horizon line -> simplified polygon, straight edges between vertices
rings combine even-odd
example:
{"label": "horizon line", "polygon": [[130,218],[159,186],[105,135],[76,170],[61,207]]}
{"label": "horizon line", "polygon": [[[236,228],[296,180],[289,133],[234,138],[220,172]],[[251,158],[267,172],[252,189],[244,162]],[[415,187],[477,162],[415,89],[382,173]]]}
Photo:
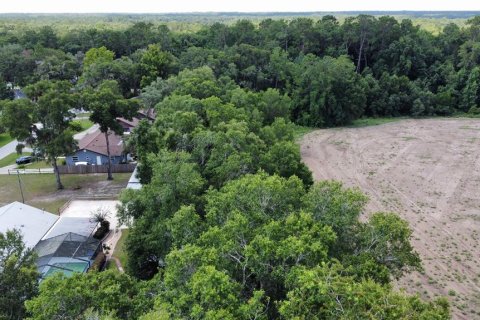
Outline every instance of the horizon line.
{"label": "horizon line", "polygon": [[480,9],[476,10],[411,10],[405,9],[407,10],[341,10],[319,11],[189,11],[181,12],[183,11],[161,12],[130,12],[126,11],[96,12],[0,12],[0,14],[71,14],[140,14],[144,15],[167,14],[300,14],[329,13],[343,13],[366,12],[372,12],[405,13],[405,12],[420,13],[426,12],[427,13],[459,13],[463,12],[468,13],[480,13]]}

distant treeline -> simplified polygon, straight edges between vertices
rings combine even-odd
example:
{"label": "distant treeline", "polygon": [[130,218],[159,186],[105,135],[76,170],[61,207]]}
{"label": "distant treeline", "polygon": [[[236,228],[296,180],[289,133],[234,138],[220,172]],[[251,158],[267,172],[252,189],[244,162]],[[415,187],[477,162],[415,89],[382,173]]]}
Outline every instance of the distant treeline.
{"label": "distant treeline", "polygon": [[93,26],[97,28],[118,29],[125,29],[138,22],[153,23],[154,25],[165,24],[174,32],[196,32],[205,24],[210,25],[217,22],[225,23],[230,25],[239,20],[247,19],[258,25],[264,19],[282,19],[288,21],[298,18],[310,18],[316,21],[327,15],[334,15],[341,23],[348,17],[353,17],[363,14],[379,17],[389,15],[400,21],[404,19],[411,19],[413,23],[430,32],[439,33],[448,23],[454,23],[462,27],[468,19],[480,14],[480,11],[370,11],[366,12],[346,11],[344,12],[260,12],[256,13],[234,12],[188,13],[172,13],[152,14],[148,13],[136,14],[113,13],[83,14],[68,13],[60,14],[19,13],[0,14],[0,31],[23,31],[29,28],[37,28],[43,26],[52,26],[55,30],[63,35],[72,30],[89,28]]}
{"label": "distant treeline", "polygon": [[[5,82],[12,82],[23,86],[44,79],[96,82],[95,78],[107,78],[119,81],[126,98],[138,95],[140,90],[158,77],[165,79],[183,70],[209,66],[217,77],[227,77],[243,88],[256,92],[274,88],[293,99],[290,108],[292,120],[304,125],[315,126],[332,126],[349,124],[354,119],[364,116],[416,116],[449,115],[458,112],[478,113],[480,102],[480,43],[480,17],[471,18],[464,29],[453,23],[447,25],[440,34],[435,35],[415,26],[409,18],[399,22],[394,17],[362,15],[346,18],[342,24],[334,16],[328,15],[318,20],[299,18],[288,21],[281,19],[264,19],[256,25],[248,20],[240,20],[230,25],[217,22],[200,28],[197,32],[181,33],[172,32],[166,25],[138,22],[123,30],[93,28],[73,30],[62,36],[49,26],[19,32],[0,32],[0,79]],[[84,52],[102,46],[114,52],[114,60],[95,71],[82,72]],[[150,44],[157,48],[155,52],[146,49]]]}

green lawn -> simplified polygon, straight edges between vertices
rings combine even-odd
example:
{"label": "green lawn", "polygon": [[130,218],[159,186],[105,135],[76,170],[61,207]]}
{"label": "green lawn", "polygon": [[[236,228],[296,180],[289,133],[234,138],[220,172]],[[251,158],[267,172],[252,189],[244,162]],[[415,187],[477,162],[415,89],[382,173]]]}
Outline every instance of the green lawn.
{"label": "green lawn", "polygon": [[17,153],[12,153],[1,159],[0,160],[0,168],[10,165],[15,164],[16,159],[20,157],[21,156],[27,156],[31,154],[29,153],[22,153],[22,155],[18,155]]}
{"label": "green lawn", "polygon": [[24,168],[29,169],[47,168],[51,168],[52,166],[52,165],[48,163],[44,160],[40,160],[29,164],[24,165]]}
{"label": "green lawn", "polygon": [[407,119],[406,117],[391,117],[383,118],[379,117],[381,118],[364,118],[358,119],[353,121],[352,125],[348,126],[349,127],[361,127],[374,126],[389,123]]}
{"label": "green lawn", "polygon": [[82,119],[78,120],[75,120],[71,122],[77,124],[78,124],[82,127],[81,128],[80,132],[85,130],[88,129],[93,126],[93,122],[92,122],[88,119]]}
{"label": "green lawn", "polygon": [[1,133],[0,136],[0,147],[1,147],[14,140],[13,139],[12,137],[11,137],[6,133]]}
{"label": "green lawn", "polygon": [[62,197],[64,198],[59,198],[54,200],[44,201],[34,200],[26,201],[27,204],[37,208],[39,208],[51,213],[56,214],[58,214],[60,208],[65,204],[66,204],[69,199],[68,197]]}
{"label": "green lawn", "polygon": [[[123,268],[125,269],[128,257],[125,251],[125,241],[128,236],[129,231],[128,229],[124,229],[123,228],[121,237],[117,243],[112,256],[117,258],[119,259],[121,263]],[[115,262],[111,260],[107,265],[107,269],[112,270],[117,270]]]}
{"label": "green lawn", "polygon": [[[131,173],[115,173],[113,181],[109,181],[107,187],[105,184],[106,178],[106,174],[61,175],[62,182],[65,188],[64,190],[57,190],[55,178],[53,174],[34,174],[20,175],[26,203],[53,213],[57,213],[59,208],[63,206],[72,196],[78,195],[106,193],[105,191],[113,189],[118,190],[126,186]],[[22,201],[22,199],[17,175],[2,175],[0,178],[0,207],[14,201]]]}
{"label": "green lawn", "polygon": [[309,127],[297,125],[295,125],[294,130],[294,136],[296,141],[299,140],[305,135],[317,129],[315,128]]}

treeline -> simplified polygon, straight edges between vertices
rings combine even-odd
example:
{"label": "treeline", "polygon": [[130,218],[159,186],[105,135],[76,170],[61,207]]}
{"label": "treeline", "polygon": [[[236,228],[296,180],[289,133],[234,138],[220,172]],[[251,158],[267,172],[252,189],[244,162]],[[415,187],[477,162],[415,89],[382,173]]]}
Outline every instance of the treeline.
{"label": "treeline", "polygon": [[[480,21],[478,17],[470,20],[467,28],[460,29],[456,24],[447,25],[441,34],[434,35],[414,26],[410,20],[398,21],[391,17],[361,16],[348,18],[341,24],[332,16],[326,16],[316,22],[305,17],[289,21],[266,19],[257,26],[246,19],[231,25],[217,23],[203,27],[200,31],[186,34],[172,33],[165,25],[155,26],[149,23],[138,23],[124,30],[98,30],[94,28],[74,31],[60,37],[49,27],[27,31],[19,36],[6,32],[0,35],[0,74],[3,81],[23,85],[43,79],[76,81],[81,73],[84,53],[92,48],[105,47],[115,53],[114,60],[108,65],[94,71],[122,83],[126,97],[138,95],[140,86],[146,86],[157,77],[166,78],[183,70],[209,66],[217,77],[229,77],[243,88],[256,92],[274,88],[291,98],[291,115],[293,121],[310,126],[327,126],[344,125],[361,116],[417,116],[450,115],[457,112],[477,113],[480,97],[479,78],[480,47],[478,43],[480,31]],[[150,44],[157,48],[157,56],[149,61],[144,57]]]}

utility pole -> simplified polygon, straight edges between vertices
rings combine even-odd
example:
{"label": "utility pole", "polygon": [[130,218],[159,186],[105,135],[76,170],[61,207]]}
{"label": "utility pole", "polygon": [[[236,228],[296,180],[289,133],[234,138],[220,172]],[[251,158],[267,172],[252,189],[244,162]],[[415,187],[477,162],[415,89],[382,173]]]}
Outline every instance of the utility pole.
{"label": "utility pole", "polygon": [[20,177],[19,170],[17,170],[17,174],[19,186],[21,193],[22,198],[22,202],[25,203],[25,201],[23,191]]}

